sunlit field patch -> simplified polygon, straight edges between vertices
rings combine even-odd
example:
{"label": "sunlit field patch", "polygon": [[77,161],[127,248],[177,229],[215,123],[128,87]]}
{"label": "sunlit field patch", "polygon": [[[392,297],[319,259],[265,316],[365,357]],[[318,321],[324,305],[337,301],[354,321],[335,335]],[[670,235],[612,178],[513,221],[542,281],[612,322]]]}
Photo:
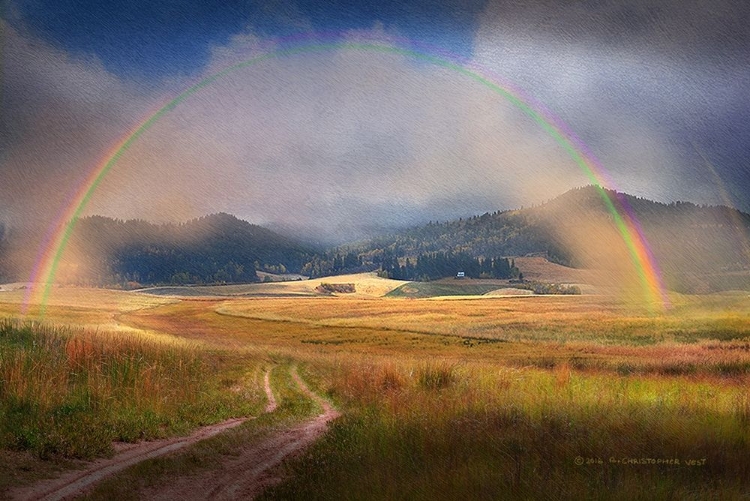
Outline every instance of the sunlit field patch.
{"label": "sunlit field patch", "polygon": [[[628,373],[743,374],[750,372],[750,307],[743,296],[710,296],[698,298],[675,296],[673,309],[660,316],[624,306],[602,297],[539,297],[441,302],[390,299],[356,300],[345,298],[290,300],[238,300],[219,304],[215,310],[222,316],[237,316],[237,322],[246,322],[262,330],[265,324],[285,324],[282,336],[290,347],[300,342],[320,345],[343,346],[342,350],[359,351],[376,350],[384,343],[404,349],[471,359],[490,359],[521,366],[528,365],[550,368],[565,361],[578,370],[614,370]],[[268,332],[267,343],[280,338]]]}
{"label": "sunlit field patch", "polygon": [[[64,325],[72,325],[97,330],[115,331],[120,330],[132,330],[117,321],[117,314],[178,302],[178,300],[121,291],[72,287],[54,288],[43,318],[48,322]],[[37,319],[40,314],[40,306],[32,304],[24,310],[23,305],[26,298],[27,290],[19,290],[0,292],[0,316],[32,319]]]}

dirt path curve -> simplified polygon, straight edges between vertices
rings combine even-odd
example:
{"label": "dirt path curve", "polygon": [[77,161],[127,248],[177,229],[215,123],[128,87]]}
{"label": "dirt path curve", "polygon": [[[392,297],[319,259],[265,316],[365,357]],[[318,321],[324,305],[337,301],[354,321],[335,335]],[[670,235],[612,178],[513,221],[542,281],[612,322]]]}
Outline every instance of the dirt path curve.
{"label": "dirt path curve", "polygon": [[323,434],[328,423],[340,415],[328,402],[312,392],[293,369],[292,376],[295,382],[306,395],[317,402],[323,408],[323,413],[311,419],[287,429],[277,432],[242,452],[240,456],[225,460],[221,467],[198,475],[181,477],[176,479],[168,485],[142,492],[142,498],[152,500],[177,500],[186,501],[210,499],[219,500],[251,499],[261,493],[264,488],[281,480],[270,471],[286,458],[303,450]]}
{"label": "dirt path curve", "polygon": [[[188,436],[130,444],[117,444],[115,457],[105,459],[100,459],[93,462],[84,469],[68,472],[57,478],[43,481],[24,488],[14,490],[9,493],[13,500],[35,500],[54,501],[73,498],[100,481],[128,467],[145,460],[165,455],[235,427],[252,418],[234,418],[212,425],[202,427]],[[264,387],[268,402],[264,412],[272,412],[278,407],[270,385],[270,371],[266,371],[264,378]]]}

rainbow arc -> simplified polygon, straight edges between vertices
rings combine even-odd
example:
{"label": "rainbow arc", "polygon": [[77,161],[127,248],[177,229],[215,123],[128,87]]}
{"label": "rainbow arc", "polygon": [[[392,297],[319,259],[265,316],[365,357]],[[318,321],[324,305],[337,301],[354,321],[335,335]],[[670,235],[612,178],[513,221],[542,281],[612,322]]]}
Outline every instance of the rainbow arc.
{"label": "rainbow arc", "polygon": [[338,51],[359,51],[398,55],[447,69],[474,81],[502,97],[538,124],[569,156],[597,189],[623,240],[636,270],[648,304],[660,309],[667,307],[669,303],[658,266],[635,214],[624,199],[613,200],[604,188],[614,189],[603,167],[580,139],[560,120],[522,92],[474,64],[464,63],[458,58],[412,41],[390,39],[386,42],[375,40],[343,41],[320,41],[330,37],[318,35],[282,40],[282,48],[273,49],[255,57],[230,66],[223,70],[205,78],[185,90],[125,133],[122,138],[105,154],[82,183],[71,201],[63,208],[48,240],[44,243],[30,278],[31,286],[27,291],[23,307],[25,313],[30,304],[40,304],[40,316],[44,313],[59,265],[76,224],[102,181],[134,143],[165,115],[194,95],[218,80],[241,69],[253,67],[265,61],[306,53]]}

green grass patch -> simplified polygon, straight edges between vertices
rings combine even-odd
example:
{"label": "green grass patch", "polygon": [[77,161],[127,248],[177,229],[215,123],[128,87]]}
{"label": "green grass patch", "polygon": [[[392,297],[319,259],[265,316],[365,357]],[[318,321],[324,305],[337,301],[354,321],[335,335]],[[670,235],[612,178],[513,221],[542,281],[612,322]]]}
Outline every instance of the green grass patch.
{"label": "green grass patch", "polygon": [[561,295],[580,295],[581,293],[580,287],[574,285],[560,284],[532,281],[526,281],[519,283],[514,283],[511,285],[515,288],[523,289],[532,291],[536,294]]}
{"label": "green grass patch", "polygon": [[124,333],[103,333],[2,320],[0,324],[0,447],[20,451],[29,450],[39,457],[91,458],[111,453],[113,441],[131,442],[187,433],[191,428],[257,412],[262,404],[262,388],[245,385],[245,379],[252,361],[247,357],[208,351],[186,343]]}
{"label": "green grass patch", "polygon": [[501,287],[496,284],[473,284],[469,285],[459,284],[453,285],[453,284],[426,282],[410,282],[395,289],[387,294],[386,297],[400,297],[421,298],[447,296],[483,295]]}
{"label": "green grass patch", "polygon": [[334,371],[330,379],[332,393],[347,404],[344,416],[331,424],[328,433],[303,455],[287,463],[288,480],[264,493],[261,499],[594,499],[737,499],[750,487],[748,400],[744,387],[724,388],[707,383],[679,381],[661,377],[646,379],[580,375],[561,365],[551,371],[462,366],[459,379],[435,392],[434,386],[423,384],[424,365],[384,363]]}
{"label": "green grass patch", "polygon": [[455,363],[444,361],[434,361],[430,360],[419,367],[417,371],[417,378],[420,385],[427,390],[439,390],[447,388],[453,384],[458,380],[457,367]]}

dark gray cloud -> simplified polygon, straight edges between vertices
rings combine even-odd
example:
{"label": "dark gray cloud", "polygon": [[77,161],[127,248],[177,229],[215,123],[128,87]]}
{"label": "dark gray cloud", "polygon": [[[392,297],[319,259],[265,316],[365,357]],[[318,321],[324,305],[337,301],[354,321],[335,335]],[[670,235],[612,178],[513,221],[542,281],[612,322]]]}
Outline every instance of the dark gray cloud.
{"label": "dark gray cloud", "polygon": [[[750,115],[750,69],[746,63],[750,28],[745,21],[749,10],[745,2],[582,2],[562,4],[547,2],[519,5],[499,2],[488,5],[475,41],[476,62],[515,82],[552,109],[591,147],[616,182],[616,188],[663,201],[685,199],[703,203],[727,203],[717,183],[749,186],[748,153],[742,150],[750,139],[748,122],[741,118]],[[709,175],[694,148],[696,144],[717,164],[718,177]],[[747,211],[750,207],[750,199],[746,193],[735,192],[732,204]]]}
{"label": "dark gray cloud", "polygon": [[[87,213],[176,221],[222,210],[258,223],[273,225],[322,239],[345,240],[372,230],[541,202],[587,180],[563,149],[534,122],[504,99],[466,76],[391,54],[337,51],[277,58],[232,74],[191,97],[163,118],[124,155],[92,199]],[[750,72],[738,57],[746,52],[746,7],[725,2],[712,10],[697,2],[622,3],[491,2],[479,19],[473,45],[475,62],[527,90],[562,118],[591,147],[622,190],[664,201],[679,199],[750,207],[746,190],[730,188],[747,182]],[[190,83],[178,76],[153,87],[113,75],[95,58],[67,53],[3,22],[4,36],[0,212],[6,220],[57,216],[80,184],[125,133]],[[264,41],[250,28],[211,48],[205,75],[255,55]],[[385,39],[399,34],[376,25],[365,34]]]}
{"label": "dark gray cloud", "polygon": [[644,56],[656,53],[667,59],[698,62],[745,65],[750,38],[750,4],[740,0],[709,1],[701,0],[588,0],[561,2],[554,0],[527,2],[497,0],[488,2],[484,22],[490,21],[500,29],[512,32],[511,40],[521,43],[526,41],[536,44],[546,41],[558,43],[561,49],[593,51],[604,49],[622,51]]}
{"label": "dark gray cloud", "polygon": [[41,41],[16,30],[0,19],[3,40],[2,115],[0,119],[0,147],[2,151],[0,194],[4,218],[17,221],[23,219],[49,220],[72,194],[90,167],[149,104],[146,96],[154,95],[153,89],[144,89],[122,81],[106,72],[98,61],[92,58],[74,58]]}

